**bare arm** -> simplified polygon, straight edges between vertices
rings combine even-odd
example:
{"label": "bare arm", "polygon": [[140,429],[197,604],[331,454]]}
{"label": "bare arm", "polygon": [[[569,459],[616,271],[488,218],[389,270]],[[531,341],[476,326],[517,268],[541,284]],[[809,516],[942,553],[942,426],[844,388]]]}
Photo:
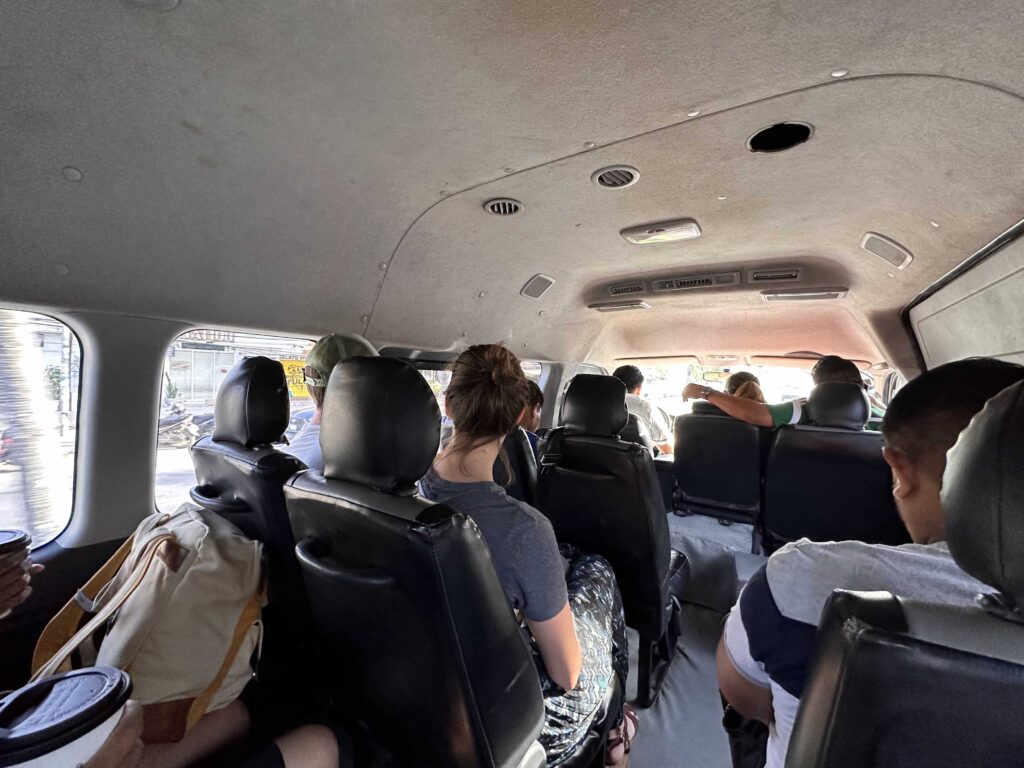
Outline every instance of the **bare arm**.
{"label": "bare arm", "polygon": [[[707,400],[727,414],[732,417],[756,426],[767,427],[773,427],[773,420],[770,412],[765,404],[745,398],[736,397],[713,390],[707,395]],[[703,387],[695,384],[687,384],[682,393],[684,399],[697,398],[702,396]]]}
{"label": "bare arm", "polygon": [[765,688],[750,681],[736,670],[725,647],[724,637],[719,640],[716,652],[716,668],[719,687],[722,695],[730,705],[745,717],[759,720],[767,724],[774,720],[773,703],[770,688]]}
{"label": "bare arm", "polygon": [[561,610],[551,619],[538,622],[527,620],[528,625],[536,641],[548,675],[565,690],[571,690],[576,687],[582,667],[582,656],[569,605],[566,603]]}

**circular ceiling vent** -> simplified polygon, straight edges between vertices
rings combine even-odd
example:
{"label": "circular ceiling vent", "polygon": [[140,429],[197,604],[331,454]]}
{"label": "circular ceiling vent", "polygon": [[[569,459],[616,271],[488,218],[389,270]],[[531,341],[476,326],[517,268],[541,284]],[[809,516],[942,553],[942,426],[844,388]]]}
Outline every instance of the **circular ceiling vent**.
{"label": "circular ceiling vent", "polygon": [[488,212],[495,215],[504,216],[511,216],[519,213],[524,209],[524,205],[519,201],[509,198],[497,198],[485,202],[483,207]]}
{"label": "circular ceiling vent", "polygon": [[639,177],[639,171],[633,167],[622,165],[617,165],[599,169],[592,174],[591,179],[594,183],[601,187],[609,189],[622,189],[635,184]]}
{"label": "circular ceiling vent", "polygon": [[750,152],[765,153],[779,152],[790,149],[807,141],[813,134],[813,128],[810,124],[799,122],[783,122],[770,126],[759,131],[749,138],[747,142],[747,148]]}

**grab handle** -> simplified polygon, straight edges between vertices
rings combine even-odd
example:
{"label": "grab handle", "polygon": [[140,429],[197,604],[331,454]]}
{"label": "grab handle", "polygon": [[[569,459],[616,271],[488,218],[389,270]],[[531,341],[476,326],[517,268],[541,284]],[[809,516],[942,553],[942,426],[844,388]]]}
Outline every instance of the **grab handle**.
{"label": "grab handle", "polygon": [[316,552],[325,550],[325,545],[319,540],[313,537],[303,539],[297,543],[295,549],[297,558],[301,565],[321,576],[358,585],[364,587],[386,587],[395,585],[395,578],[377,566],[352,568],[343,566],[333,559],[321,558]]}
{"label": "grab handle", "polygon": [[198,485],[191,488],[190,496],[193,501],[205,509],[220,515],[229,515],[249,512],[249,505],[241,500],[224,498],[219,495],[209,495],[214,490],[212,486],[206,485]]}

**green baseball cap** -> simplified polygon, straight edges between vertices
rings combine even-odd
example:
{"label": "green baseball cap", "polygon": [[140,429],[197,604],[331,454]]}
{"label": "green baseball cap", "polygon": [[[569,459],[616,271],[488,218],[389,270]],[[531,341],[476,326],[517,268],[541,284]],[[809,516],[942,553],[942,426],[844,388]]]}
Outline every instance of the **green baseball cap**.
{"label": "green baseball cap", "polygon": [[[365,340],[360,337],[329,334],[319,339],[307,355],[304,372],[304,380],[307,385],[326,388],[331,372],[338,363],[350,358],[360,356],[377,356],[377,351]],[[315,371],[315,376],[309,375]]]}

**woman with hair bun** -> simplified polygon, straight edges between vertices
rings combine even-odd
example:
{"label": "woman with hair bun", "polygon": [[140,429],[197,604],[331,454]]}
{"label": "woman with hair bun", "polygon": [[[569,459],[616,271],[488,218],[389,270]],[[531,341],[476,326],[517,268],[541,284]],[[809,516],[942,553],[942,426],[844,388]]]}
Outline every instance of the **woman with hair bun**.
{"label": "woman with hair bun", "polygon": [[[500,581],[511,604],[528,631],[534,655],[538,657],[546,717],[539,740],[546,752],[548,766],[557,766],[573,755],[589,731],[615,674],[624,688],[629,664],[622,604],[612,568],[603,558],[558,546],[551,523],[537,510],[509,496],[493,479],[493,465],[502,454],[502,441],[516,426],[529,401],[528,384],[516,355],[501,345],[474,345],[462,353],[451,365],[451,379],[445,394],[445,411],[454,424],[453,437],[419,485],[424,496],[472,517],[486,541]],[[628,707],[609,740],[606,764],[622,764],[636,730],[636,715]]]}

